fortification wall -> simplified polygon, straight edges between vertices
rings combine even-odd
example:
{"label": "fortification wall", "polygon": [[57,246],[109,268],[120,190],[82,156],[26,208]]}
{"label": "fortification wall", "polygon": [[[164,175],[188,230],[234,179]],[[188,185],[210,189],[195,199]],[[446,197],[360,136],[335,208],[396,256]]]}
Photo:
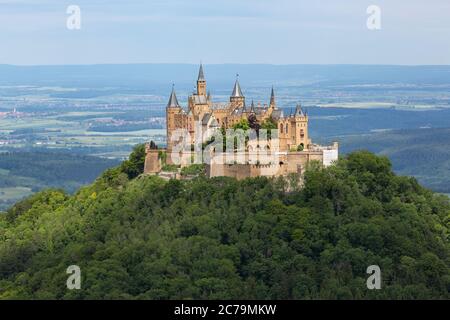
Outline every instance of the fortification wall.
{"label": "fortification wall", "polygon": [[147,174],[155,174],[160,172],[162,167],[161,163],[161,159],[159,157],[159,150],[157,149],[153,150],[148,148],[146,150],[146,156],[144,166],[144,173]]}

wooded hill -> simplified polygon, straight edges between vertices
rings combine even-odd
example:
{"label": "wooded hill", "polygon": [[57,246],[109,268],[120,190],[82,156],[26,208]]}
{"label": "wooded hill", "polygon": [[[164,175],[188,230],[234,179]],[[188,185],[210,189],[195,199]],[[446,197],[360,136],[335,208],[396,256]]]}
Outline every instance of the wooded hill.
{"label": "wooded hill", "polygon": [[[152,176],[136,176],[142,168],[142,147],[122,166],[108,170],[91,185],[81,188],[73,197],[57,190],[43,191],[17,204],[0,217],[0,298],[9,299],[378,299],[450,299],[450,199],[422,188],[415,179],[393,175],[389,160],[366,152],[355,152],[328,168],[312,166],[306,171],[304,188],[287,189],[287,182],[281,179],[256,178],[239,181],[229,178],[198,178],[189,181],[165,180]],[[371,265],[381,266],[382,290],[368,290],[366,268]],[[82,281],[80,290],[67,290],[67,269],[71,264],[81,267]]]}

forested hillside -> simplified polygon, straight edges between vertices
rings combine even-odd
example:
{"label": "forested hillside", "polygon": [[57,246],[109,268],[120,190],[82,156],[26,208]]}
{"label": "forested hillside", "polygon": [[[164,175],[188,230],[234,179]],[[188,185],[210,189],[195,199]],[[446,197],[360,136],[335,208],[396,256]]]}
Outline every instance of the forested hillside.
{"label": "forested hillside", "polygon": [[[389,159],[358,151],[349,155],[335,166],[324,169],[314,165],[306,171],[304,188],[293,185],[288,190],[286,181],[279,179],[256,178],[239,181],[229,178],[208,179],[201,177],[188,181],[165,181],[157,177],[143,176],[131,179],[136,175],[132,169],[141,169],[141,157],[133,157],[121,167],[108,170],[91,185],[81,188],[73,197],[55,189],[39,193],[17,204],[0,217],[0,298],[46,299],[338,299],[384,298],[389,299],[450,298],[450,203],[447,197],[437,195],[421,187],[415,179],[393,175]],[[368,265],[379,265],[382,273],[382,290],[368,290],[366,285]],[[70,265],[79,265],[82,273],[81,290],[68,290],[66,268]]]}
{"label": "forested hillside", "polygon": [[445,193],[450,193],[450,128],[427,128],[429,129],[404,130],[400,130],[381,132],[365,135],[356,135],[337,139],[341,142],[340,147],[340,151],[345,153],[350,151],[359,150],[362,148],[366,148],[373,152],[387,156],[392,161],[394,170],[399,174],[404,175],[413,176],[417,178],[421,184],[435,191]]}
{"label": "forested hillside", "polygon": [[69,192],[74,192],[83,185],[93,182],[103,171],[118,164],[117,160],[108,159],[97,157],[48,151],[46,152],[0,152],[0,210],[5,209],[11,206],[25,195],[47,188],[61,188]]}

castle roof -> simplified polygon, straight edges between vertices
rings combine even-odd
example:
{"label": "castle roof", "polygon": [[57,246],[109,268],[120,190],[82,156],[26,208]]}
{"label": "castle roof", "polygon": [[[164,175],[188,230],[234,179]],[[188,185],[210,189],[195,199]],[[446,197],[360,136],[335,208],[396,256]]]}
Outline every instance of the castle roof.
{"label": "castle roof", "polygon": [[304,116],[304,113],[302,109],[300,104],[297,104],[295,114],[295,116]]}
{"label": "castle roof", "polygon": [[167,105],[167,108],[175,108],[180,107],[179,103],[178,102],[174,87],[173,85],[171,94],[169,100],[169,101]]}
{"label": "castle roof", "polygon": [[204,70],[203,72],[203,67],[202,62],[200,65],[198,77],[198,81],[205,81]]}
{"label": "castle roof", "polygon": [[237,78],[236,80],[231,97],[243,97],[242,91],[238,80]]}
{"label": "castle roof", "polygon": [[276,109],[278,110],[274,110],[271,115],[274,120],[279,120],[279,119],[284,117],[283,111],[280,109]]}
{"label": "castle roof", "polygon": [[275,105],[275,98],[274,89],[272,85],[271,94],[270,101],[270,105]]}
{"label": "castle roof", "polygon": [[193,95],[194,103],[197,104],[207,104],[207,97],[203,95]]}
{"label": "castle roof", "polygon": [[230,103],[222,102],[215,102],[217,103],[212,103],[211,108],[213,110],[226,110],[230,108]]}
{"label": "castle roof", "polygon": [[252,100],[250,111],[250,112],[255,113],[255,110],[254,101]]}
{"label": "castle roof", "polygon": [[207,113],[203,116],[202,121],[202,125],[207,125],[212,115],[209,113]]}
{"label": "castle roof", "polygon": [[247,112],[247,107],[245,103],[245,102],[244,100],[243,109],[242,107],[242,112],[245,113]]}
{"label": "castle roof", "polygon": [[217,122],[217,121],[214,116],[210,113],[207,113],[203,116],[202,121],[202,125],[204,126],[208,126],[212,128],[219,127],[219,125]]}

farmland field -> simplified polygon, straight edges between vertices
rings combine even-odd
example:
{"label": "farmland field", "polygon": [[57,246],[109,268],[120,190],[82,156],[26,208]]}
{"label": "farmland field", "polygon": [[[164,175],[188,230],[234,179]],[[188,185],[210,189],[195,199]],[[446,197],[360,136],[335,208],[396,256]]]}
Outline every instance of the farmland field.
{"label": "farmland field", "polygon": [[[93,180],[103,170],[126,159],[134,145],[154,140],[160,148],[166,145],[165,107],[173,80],[178,79],[176,87],[179,102],[185,108],[199,67],[195,65],[155,65],[68,67],[29,67],[17,69],[0,65],[0,155],[9,151],[15,155],[0,162],[0,188],[8,188],[3,191],[2,200],[16,198],[46,187],[60,187],[72,193],[78,187]],[[450,124],[450,68],[444,66],[410,68],[391,66],[382,68],[367,66],[327,66],[211,65],[205,70],[213,102],[225,102],[229,99],[235,74],[231,69],[239,70],[241,85],[248,102],[267,103],[271,88],[274,84],[277,106],[287,114],[291,114],[297,103],[301,103],[310,120],[310,136],[314,142],[324,144],[337,140],[341,144],[341,154],[359,149],[366,149],[389,156],[397,173],[415,176],[426,186],[438,192],[450,193],[450,162],[448,131]],[[60,165],[64,175],[53,178],[43,173],[53,173],[50,164],[52,159]],[[88,173],[82,180],[65,173],[76,167],[82,175]],[[38,77],[31,79],[27,76],[39,69]],[[40,161],[30,161],[39,153]],[[19,165],[11,170],[14,163]]]}

